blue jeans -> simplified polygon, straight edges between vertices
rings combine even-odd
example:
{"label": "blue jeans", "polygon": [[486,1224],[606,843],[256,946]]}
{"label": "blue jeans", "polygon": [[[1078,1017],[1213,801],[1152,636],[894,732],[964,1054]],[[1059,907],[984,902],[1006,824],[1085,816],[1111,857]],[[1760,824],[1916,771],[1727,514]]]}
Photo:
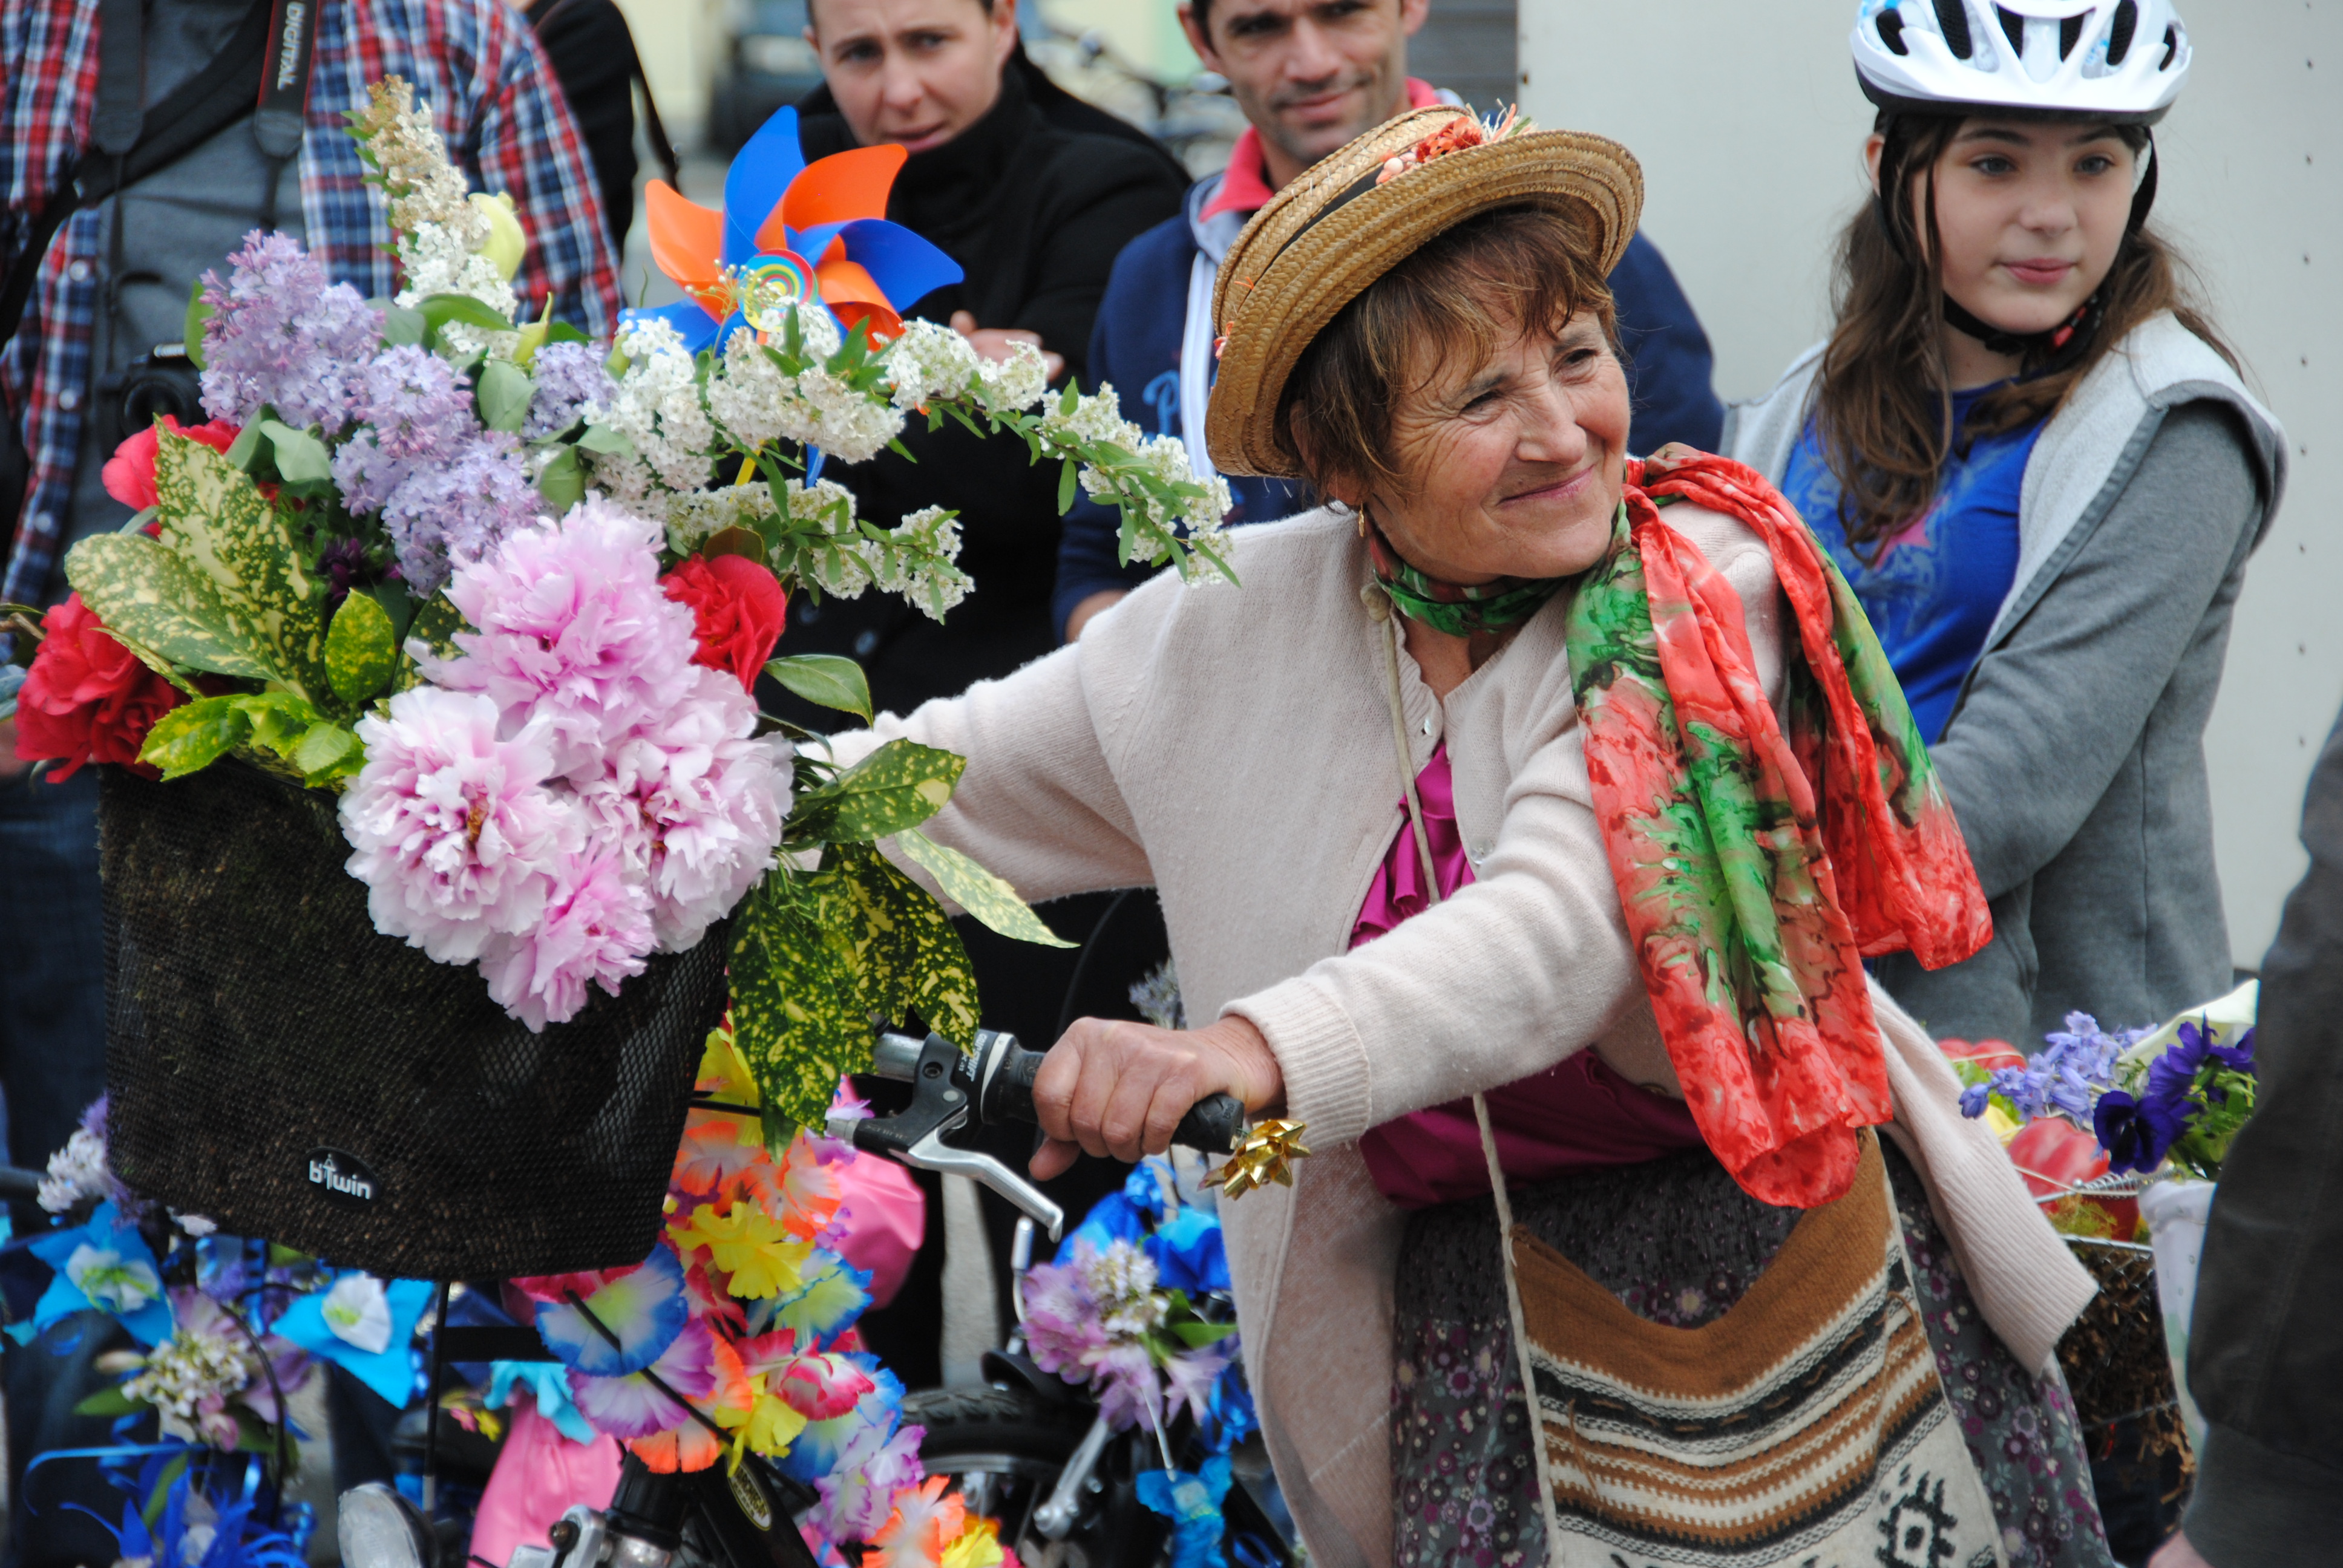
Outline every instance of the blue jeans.
{"label": "blue jeans", "polygon": [[96,819],[98,777],[87,767],[63,784],[21,777],[0,782],[0,1081],[6,1097],[6,1155],[10,1163],[37,1170],[70,1138],[86,1105],[104,1092],[106,1045],[104,955]]}

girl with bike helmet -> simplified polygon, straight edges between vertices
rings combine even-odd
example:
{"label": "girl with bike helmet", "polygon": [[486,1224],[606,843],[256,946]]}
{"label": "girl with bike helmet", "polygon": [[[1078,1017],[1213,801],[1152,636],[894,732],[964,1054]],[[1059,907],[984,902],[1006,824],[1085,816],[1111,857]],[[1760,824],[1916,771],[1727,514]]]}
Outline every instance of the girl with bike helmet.
{"label": "girl with bike helmet", "polygon": [[2167,0],[1862,0],[1851,38],[1858,82],[1879,113],[1866,146],[1874,193],[1838,242],[1835,326],[1765,398],[1735,410],[1725,447],[1777,482],[1854,585],[1910,699],[1991,903],[1996,940],[1968,961],[1929,974],[1902,957],[1880,960],[1875,974],[1938,1037],[2038,1039],[2077,1010],[2118,1025],[2163,1017],[2231,985],[2202,742],[2247,559],[2278,507],[2287,469],[2284,432],[2241,382],[2237,363],[2188,289],[2187,270],[2147,219],[2157,186],[2157,125],[2179,94],[2194,57],[2187,27]]}

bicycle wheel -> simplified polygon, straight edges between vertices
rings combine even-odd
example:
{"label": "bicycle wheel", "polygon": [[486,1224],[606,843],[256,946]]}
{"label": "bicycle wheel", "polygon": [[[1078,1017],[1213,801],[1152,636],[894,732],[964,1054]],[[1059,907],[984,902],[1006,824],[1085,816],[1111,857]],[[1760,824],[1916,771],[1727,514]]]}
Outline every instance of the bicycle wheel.
{"label": "bicycle wheel", "polygon": [[1143,1568],[1161,1562],[1164,1522],[1138,1503],[1127,1439],[1111,1441],[1091,1478],[1073,1529],[1061,1540],[1049,1541],[1032,1526],[1033,1513],[1049,1498],[1068,1459],[1084,1436],[1094,1412],[1087,1406],[1051,1403],[1024,1390],[984,1387],[923,1390],[906,1397],[903,1420],[926,1429],[920,1452],[928,1475],[948,1475],[970,1510],[1001,1521],[1001,1539],[1029,1568]]}

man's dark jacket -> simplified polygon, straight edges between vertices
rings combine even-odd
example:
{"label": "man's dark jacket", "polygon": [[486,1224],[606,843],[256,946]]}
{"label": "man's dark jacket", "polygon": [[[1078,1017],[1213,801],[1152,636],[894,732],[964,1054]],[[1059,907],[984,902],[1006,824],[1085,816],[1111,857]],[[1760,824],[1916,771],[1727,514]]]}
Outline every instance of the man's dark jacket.
{"label": "man's dark jacket", "polygon": [[2343,1561],[2343,719],[2328,738],[2309,783],[2301,834],[2312,865],[2288,900],[2278,934],[2263,964],[2256,1033],[2256,1114],[2237,1136],[2222,1171],[2202,1256],[2190,1340],[2189,1387],[2209,1424],[2184,1531],[2214,1568],[2275,1568]]}

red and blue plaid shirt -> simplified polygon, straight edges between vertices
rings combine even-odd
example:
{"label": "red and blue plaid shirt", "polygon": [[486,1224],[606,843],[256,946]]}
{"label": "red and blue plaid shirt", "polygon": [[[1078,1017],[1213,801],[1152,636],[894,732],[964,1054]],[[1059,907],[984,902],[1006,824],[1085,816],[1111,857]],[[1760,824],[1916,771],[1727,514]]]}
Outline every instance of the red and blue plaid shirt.
{"label": "red and blue plaid shirt", "polygon": [[[619,302],[616,267],[583,140],[526,20],[505,0],[326,0],[321,8],[299,167],[307,244],[335,276],[371,298],[395,292],[394,260],[383,195],[369,185],[344,113],[366,106],[369,84],[395,74],[413,84],[474,189],[510,193],[529,244],[516,291],[525,302],[552,296],[555,315],[600,337],[611,331]],[[0,355],[6,417],[19,419],[32,463],[24,506],[9,551],[0,600],[44,603],[55,570],[90,391],[92,335],[101,284],[100,212],[75,213],[53,241],[19,330]],[[95,103],[99,62],[97,0],[6,0],[0,45],[0,266],[13,264],[32,224],[85,144]]]}

